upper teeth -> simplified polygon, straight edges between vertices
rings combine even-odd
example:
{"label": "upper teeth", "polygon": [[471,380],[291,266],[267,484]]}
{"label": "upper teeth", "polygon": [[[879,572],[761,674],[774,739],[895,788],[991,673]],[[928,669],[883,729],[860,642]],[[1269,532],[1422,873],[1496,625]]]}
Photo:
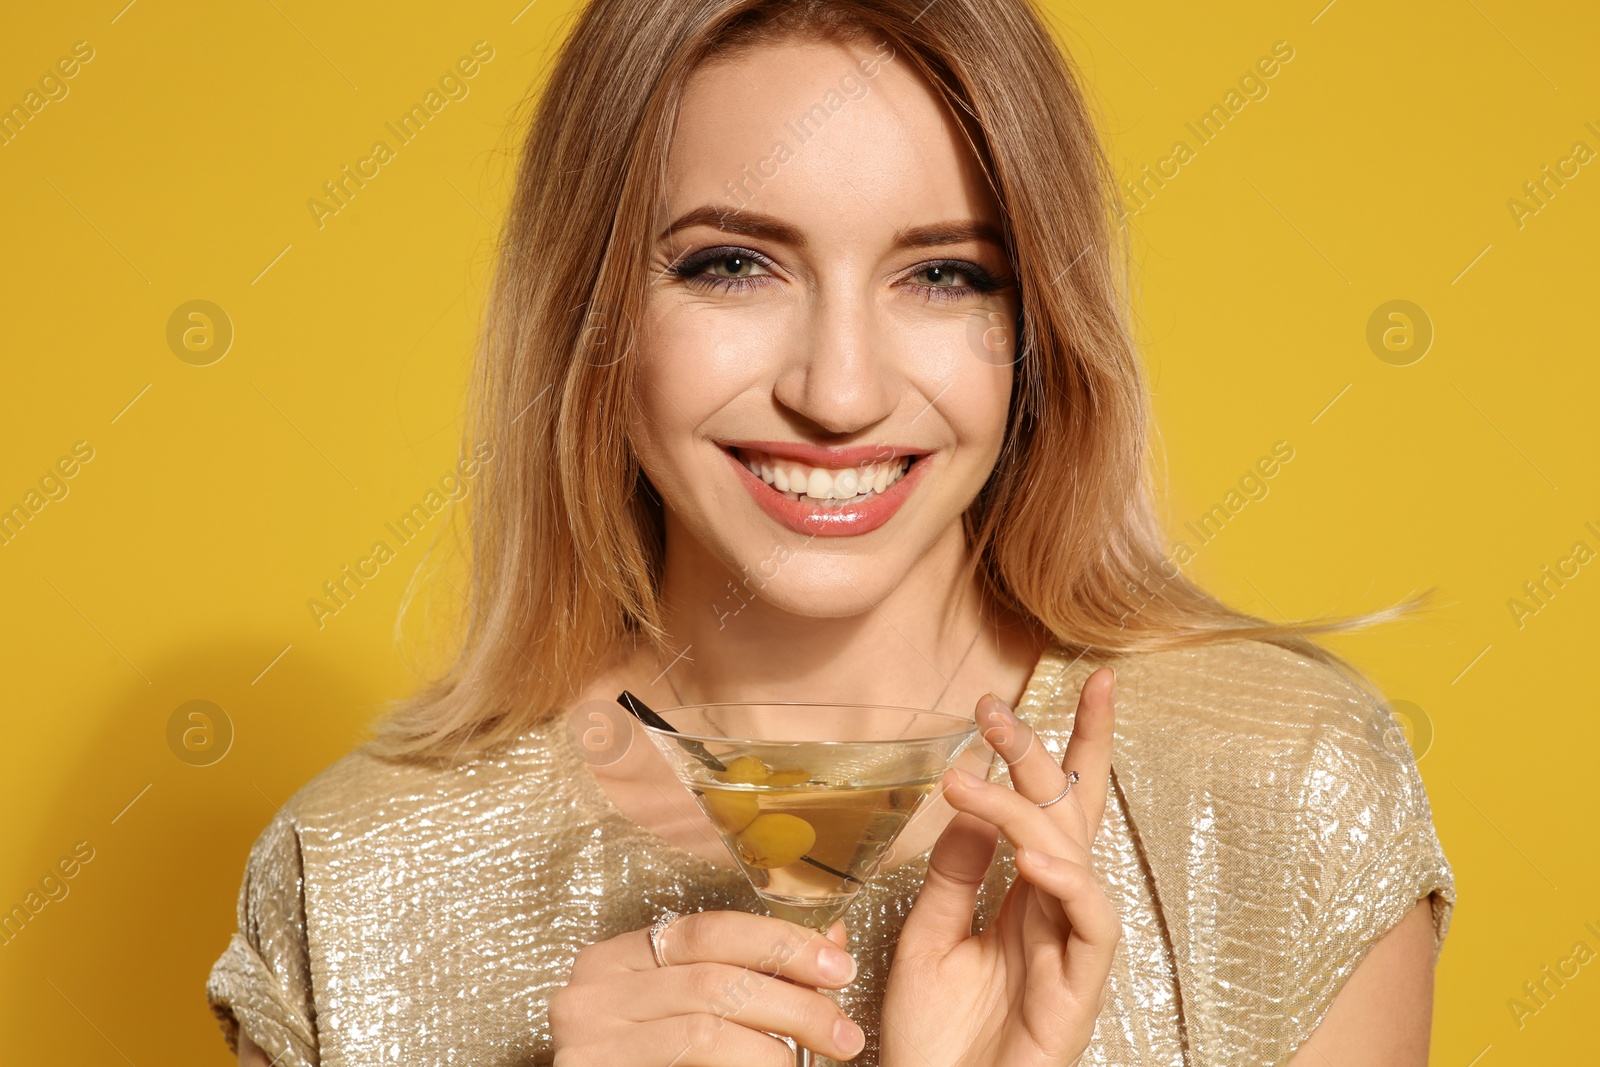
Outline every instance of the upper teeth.
{"label": "upper teeth", "polygon": [[910,457],[902,456],[885,461],[838,469],[813,466],[789,458],[741,449],[734,453],[746,467],[768,484],[780,491],[822,500],[833,499],[849,499],[872,492],[882,493],[902,477],[909,465]]}

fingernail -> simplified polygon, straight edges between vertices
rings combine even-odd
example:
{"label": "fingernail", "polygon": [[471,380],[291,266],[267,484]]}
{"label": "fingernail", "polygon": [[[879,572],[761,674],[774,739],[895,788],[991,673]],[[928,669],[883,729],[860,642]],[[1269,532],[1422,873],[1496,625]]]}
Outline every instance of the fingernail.
{"label": "fingernail", "polygon": [[838,1046],[848,1055],[853,1056],[864,1048],[865,1040],[863,1032],[851,1021],[842,1017],[836,1023],[834,1029],[834,1038]]}
{"label": "fingernail", "polygon": [[1048,855],[1036,849],[1025,848],[1018,850],[1017,854],[1025,863],[1040,867],[1048,867],[1052,864]]}
{"label": "fingernail", "polygon": [[1015,725],[1019,720],[1007,703],[991,693],[989,695],[992,701],[991,706],[996,717],[1008,724]]}
{"label": "fingernail", "polygon": [[981,786],[983,781],[964,769],[959,767],[954,767],[953,770],[959,783],[965,787],[971,788]]}
{"label": "fingernail", "polygon": [[819,952],[818,969],[826,979],[832,982],[849,983],[856,975],[856,964],[853,957],[847,953],[836,948],[825,947]]}

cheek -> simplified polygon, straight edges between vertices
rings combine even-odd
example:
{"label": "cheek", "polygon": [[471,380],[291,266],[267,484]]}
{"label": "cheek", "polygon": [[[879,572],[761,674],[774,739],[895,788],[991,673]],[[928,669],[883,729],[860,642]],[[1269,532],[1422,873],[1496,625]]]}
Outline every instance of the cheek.
{"label": "cheek", "polygon": [[681,481],[685,464],[703,464],[710,452],[697,440],[707,422],[745,391],[756,387],[762,379],[761,353],[767,349],[753,320],[690,304],[663,308],[646,305],[634,378],[642,424],[635,429],[642,464],[654,483],[664,489]]}
{"label": "cheek", "polygon": [[1009,313],[972,309],[940,321],[923,322],[902,330],[894,342],[901,351],[900,363],[918,397],[911,413],[909,440],[956,450],[953,461],[992,459],[1002,445],[1013,384],[1013,330],[1006,324],[1015,321]]}
{"label": "cheek", "polygon": [[1018,341],[1015,328],[1016,314],[1014,307],[1008,305],[1000,310],[991,310],[970,320],[967,335],[963,378],[967,384],[962,403],[953,418],[959,420],[969,439],[981,444],[992,462],[1003,443],[1016,375],[1015,357]]}
{"label": "cheek", "polygon": [[676,401],[703,402],[694,400],[719,382],[738,377],[742,368],[747,369],[754,350],[750,324],[739,322],[737,316],[717,313],[712,309],[690,305],[645,314],[641,350],[642,370],[652,387],[664,391]]}
{"label": "cheek", "polygon": [[1004,442],[1013,378],[1010,365],[997,366],[976,360],[957,380],[957,384],[940,401],[940,412],[957,442],[955,461],[963,467],[969,463],[974,467],[969,480],[977,482],[974,491],[988,477]]}

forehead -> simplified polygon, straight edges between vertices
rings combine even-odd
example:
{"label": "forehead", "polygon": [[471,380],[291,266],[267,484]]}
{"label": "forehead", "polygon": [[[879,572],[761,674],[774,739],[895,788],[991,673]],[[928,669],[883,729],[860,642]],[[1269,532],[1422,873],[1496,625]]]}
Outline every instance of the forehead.
{"label": "forehead", "polygon": [[958,123],[906,54],[885,41],[871,38],[855,42],[778,40],[706,62],[693,73],[686,89],[668,159],[668,209],[673,215],[700,204],[751,208],[792,220],[805,228],[857,233],[886,231],[933,218],[999,219],[998,209]]}

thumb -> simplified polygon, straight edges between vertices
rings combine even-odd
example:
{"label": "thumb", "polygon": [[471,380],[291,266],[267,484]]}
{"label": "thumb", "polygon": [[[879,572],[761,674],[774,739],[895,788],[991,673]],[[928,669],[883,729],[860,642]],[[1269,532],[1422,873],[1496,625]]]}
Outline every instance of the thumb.
{"label": "thumb", "polygon": [[913,955],[932,954],[943,955],[971,936],[973,916],[979,890],[992,863],[999,835],[997,827],[973,815],[959,811],[939,837],[929,856],[927,873],[921,890],[902,928],[898,947]]}

